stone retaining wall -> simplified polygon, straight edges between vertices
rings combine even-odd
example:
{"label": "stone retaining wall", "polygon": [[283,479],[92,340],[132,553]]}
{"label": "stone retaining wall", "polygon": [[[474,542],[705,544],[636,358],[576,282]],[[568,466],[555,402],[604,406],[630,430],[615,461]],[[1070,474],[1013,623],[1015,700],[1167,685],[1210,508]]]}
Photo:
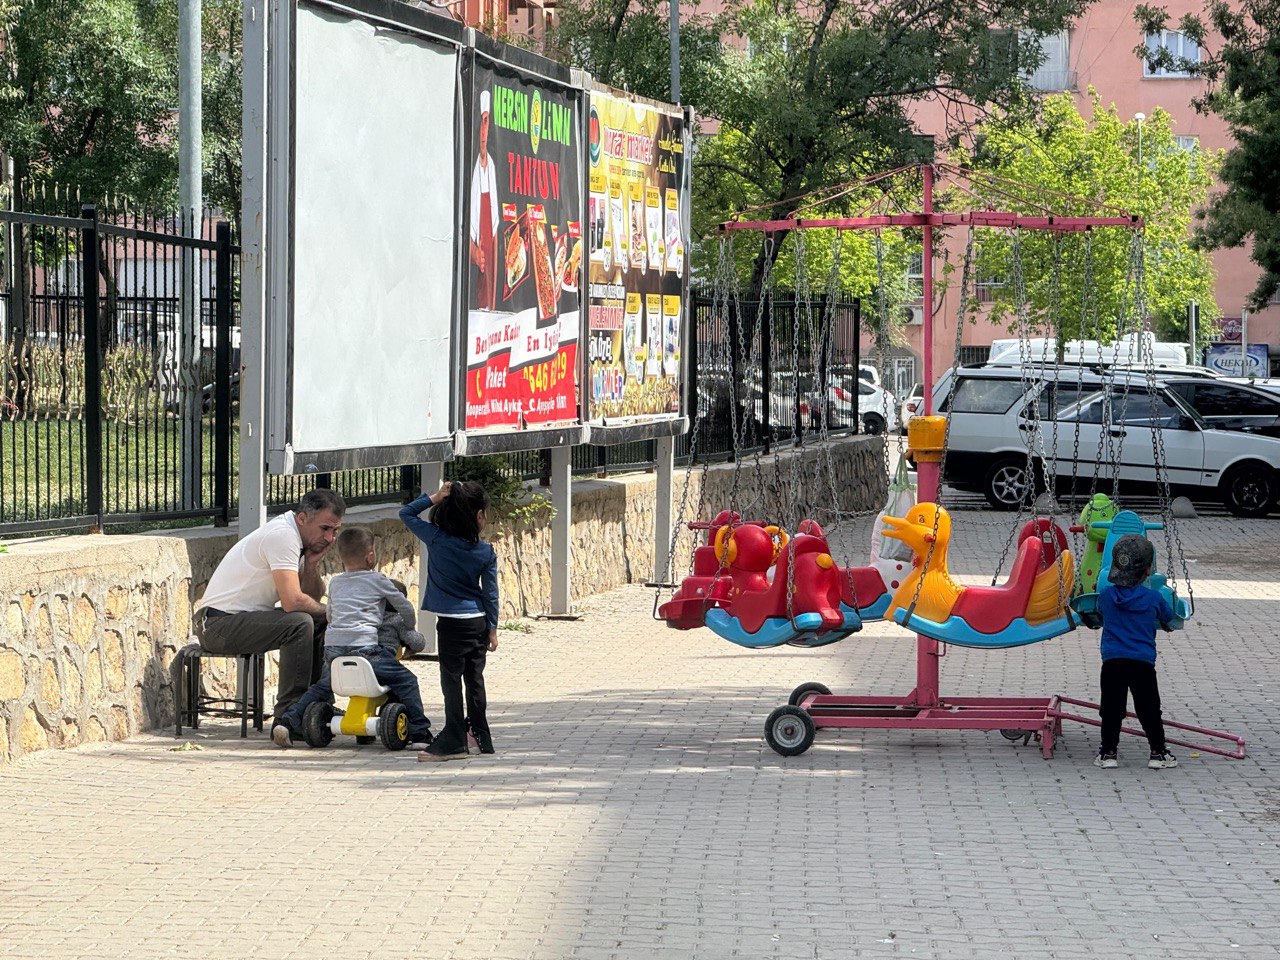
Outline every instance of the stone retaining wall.
{"label": "stone retaining wall", "polygon": [[[228,530],[203,529],[153,535],[68,537],[13,544],[0,558],[0,763],[40,749],[122,738],[173,722],[173,660],[178,649],[189,640],[192,606],[235,536]],[[651,474],[616,479],[575,481],[571,584],[577,599],[653,576],[655,479]],[[831,502],[823,451],[813,446],[798,456],[790,452],[746,463],[738,475],[738,504],[765,519],[784,521],[808,513],[821,518]],[[497,526],[491,533],[499,554],[503,618],[512,619],[545,611],[549,600],[550,531],[545,515],[516,527]],[[842,510],[873,509],[884,501],[885,481],[878,438],[856,438],[830,444],[830,456]],[[352,509],[346,523],[368,525],[379,538],[380,569],[417,591],[416,542],[398,521],[393,508]],[[736,484],[732,465],[720,465],[705,472],[707,513],[729,505]],[[209,660],[205,670],[208,686],[228,692],[234,687],[234,660]],[[704,472],[697,469],[688,480],[688,511],[698,503]],[[686,490],[684,471],[676,471],[676,510]],[[677,556],[677,572],[687,565],[688,537]]]}

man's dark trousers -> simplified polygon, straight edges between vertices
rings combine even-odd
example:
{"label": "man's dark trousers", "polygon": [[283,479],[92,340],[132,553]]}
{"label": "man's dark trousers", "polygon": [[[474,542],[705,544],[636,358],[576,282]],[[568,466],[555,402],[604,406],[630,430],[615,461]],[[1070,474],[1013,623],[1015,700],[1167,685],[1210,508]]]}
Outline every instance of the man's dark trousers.
{"label": "man's dark trousers", "polygon": [[318,624],[310,613],[269,610],[219,615],[214,612],[198,611],[196,631],[202,648],[212,654],[232,655],[264,653],[273,650],[280,650],[277,698],[272,716],[280,717],[299,699],[318,676],[316,669],[320,664],[318,649],[323,643],[324,624]]}

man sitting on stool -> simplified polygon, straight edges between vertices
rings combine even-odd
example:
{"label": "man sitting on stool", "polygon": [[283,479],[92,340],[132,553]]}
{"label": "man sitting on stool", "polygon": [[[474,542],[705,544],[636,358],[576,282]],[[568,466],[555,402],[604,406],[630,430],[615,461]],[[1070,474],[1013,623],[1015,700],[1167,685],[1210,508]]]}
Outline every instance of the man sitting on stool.
{"label": "man sitting on stool", "polygon": [[278,649],[280,653],[278,692],[272,716],[280,717],[303,695],[313,681],[313,670],[326,619],[326,608],[320,601],[325,589],[319,568],[335,541],[347,506],[339,495],[328,489],[315,489],[303,496],[296,509],[279,516],[236,543],[219,564],[194,612],[195,631],[203,649],[214,655],[256,654]]}

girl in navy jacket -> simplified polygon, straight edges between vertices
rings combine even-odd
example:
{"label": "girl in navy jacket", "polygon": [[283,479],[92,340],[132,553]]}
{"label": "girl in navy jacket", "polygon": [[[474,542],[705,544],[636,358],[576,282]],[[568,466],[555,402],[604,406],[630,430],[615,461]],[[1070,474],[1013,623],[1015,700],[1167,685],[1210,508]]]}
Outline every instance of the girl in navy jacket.
{"label": "girl in navy jacket", "polygon": [[[498,599],[496,551],[479,537],[487,525],[488,496],[481,485],[473,481],[446,482],[436,494],[424,495],[401,509],[399,516],[410,531],[428,546],[424,609],[436,614],[439,662],[446,723],[431,745],[419,755],[419,760],[440,761],[466,757],[468,724],[481,753],[495,752],[486,716],[486,696],[483,674],[487,653],[497,649]],[[430,507],[429,520],[420,515]]]}

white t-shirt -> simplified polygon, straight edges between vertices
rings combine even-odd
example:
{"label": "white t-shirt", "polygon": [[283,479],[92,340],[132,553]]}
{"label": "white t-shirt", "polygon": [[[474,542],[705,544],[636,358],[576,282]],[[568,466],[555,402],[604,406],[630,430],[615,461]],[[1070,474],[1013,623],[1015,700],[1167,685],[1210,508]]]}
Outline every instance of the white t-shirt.
{"label": "white t-shirt", "polygon": [[301,571],[303,545],[292,510],[271,521],[235,544],[219,564],[211,578],[197,609],[208,607],[227,613],[271,610],[279,600],[272,573],[275,569]]}

